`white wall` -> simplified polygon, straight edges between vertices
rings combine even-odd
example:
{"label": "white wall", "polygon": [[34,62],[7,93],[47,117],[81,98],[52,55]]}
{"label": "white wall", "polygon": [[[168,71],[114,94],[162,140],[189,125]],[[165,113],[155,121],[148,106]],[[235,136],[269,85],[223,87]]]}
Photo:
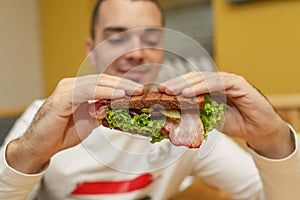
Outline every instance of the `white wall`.
{"label": "white wall", "polygon": [[38,0],[0,0],[0,93],[0,112],[4,110],[12,110],[26,107],[33,99],[42,97],[43,93],[42,66],[42,54],[41,50]]}

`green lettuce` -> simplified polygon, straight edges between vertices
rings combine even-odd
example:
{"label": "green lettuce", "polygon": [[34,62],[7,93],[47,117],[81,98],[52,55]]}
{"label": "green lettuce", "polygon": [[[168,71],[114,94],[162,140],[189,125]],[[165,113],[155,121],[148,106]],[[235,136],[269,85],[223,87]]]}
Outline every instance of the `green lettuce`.
{"label": "green lettuce", "polygon": [[144,113],[140,115],[137,115],[131,116],[128,110],[126,109],[108,109],[106,119],[108,123],[110,128],[119,128],[123,131],[127,132],[131,132],[133,133],[137,132],[142,135],[147,136],[151,136],[152,140],[151,139],[151,143],[159,142],[164,139],[169,139],[168,134],[162,134],[158,132],[162,129],[161,128],[165,126],[165,121],[163,120],[152,120],[151,118],[151,114],[149,113]]}
{"label": "green lettuce", "polygon": [[218,125],[222,124],[226,109],[226,105],[224,104],[219,104],[215,101],[208,95],[205,95],[205,101],[204,108],[199,111],[200,117],[202,121],[204,128],[204,139],[207,139],[208,133],[210,131],[216,127]]}

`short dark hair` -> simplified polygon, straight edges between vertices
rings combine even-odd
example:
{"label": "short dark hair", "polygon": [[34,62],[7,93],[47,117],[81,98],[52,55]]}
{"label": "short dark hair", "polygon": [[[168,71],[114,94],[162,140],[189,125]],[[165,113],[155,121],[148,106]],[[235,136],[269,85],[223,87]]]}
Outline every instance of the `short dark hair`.
{"label": "short dark hair", "polygon": [[[90,35],[91,33],[91,37],[94,41],[95,37],[95,27],[98,21],[98,13],[100,9],[101,4],[107,0],[98,0],[96,4],[95,5],[92,15],[91,26]],[[161,6],[157,0],[130,0],[133,1],[149,1],[154,3],[158,8],[161,14],[162,19],[162,23],[164,26],[165,22],[165,18],[163,10]]]}

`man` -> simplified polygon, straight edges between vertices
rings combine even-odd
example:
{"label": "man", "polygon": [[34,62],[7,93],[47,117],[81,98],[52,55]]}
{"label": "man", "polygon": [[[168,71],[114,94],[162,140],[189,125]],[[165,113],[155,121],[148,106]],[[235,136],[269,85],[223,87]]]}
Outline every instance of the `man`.
{"label": "man", "polygon": [[[36,197],[40,199],[139,199],[147,198],[160,199],[169,199],[178,192],[180,183],[188,175],[198,176],[208,183],[222,189],[235,199],[296,199],[298,194],[298,184],[300,180],[300,156],[297,137],[288,125],[278,116],[265,98],[242,77],[224,72],[218,73],[209,73],[204,76],[199,72],[191,72],[160,84],[157,90],[170,94],[177,94],[181,93],[185,96],[190,96],[221,90],[217,85],[207,88],[206,83],[221,78],[224,84],[224,91],[228,99],[228,109],[223,130],[224,134],[240,137],[246,140],[253,158],[245,152],[228,138],[223,135],[209,155],[202,159],[197,156],[198,152],[193,150],[185,150],[180,157],[164,166],[156,169],[152,168],[143,171],[135,167],[146,163],[138,159],[127,159],[126,154],[110,151],[111,145],[92,139],[98,135],[91,133],[98,125],[97,121],[89,116],[87,101],[91,99],[107,99],[123,97],[125,94],[138,95],[144,91],[144,85],[137,82],[143,75],[130,74],[131,68],[150,63],[158,63],[162,61],[162,52],[155,49],[150,48],[130,51],[114,60],[101,75],[91,75],[75,78],[63,79],[57,86],[55,90],[44,102],[40,101],[34,103],[31,107],[20,119],[6,141],[1,151],[0,174],[0,199],[23,199]],[[144,0],[105,0],[96,5],[99,10],[96,12],[93,29],[93,37],[86,43],[89,52],[107,38],[113,43],[119,41],[117,33],[137,28],[152,27],[163,28],[163,17],[156,1]],[[151,147],[140,141],[133,140],[129,135],[116,136],[113,131],[107,139],[130,148],[136,148],[138,152]],[[89,153],[91,149],[96,149],[96,153],[108,155],[105,163],[100,163],[94,155]],[[90,53],[90,59],[97,64],[97,55]],[[152,166],[158,164],[151,159],[145,166]],[[73,122],[76,115],[79,119]],[[121,165],[121,170],[115,167]],[[35,118],[31,120],[36,112]]]}

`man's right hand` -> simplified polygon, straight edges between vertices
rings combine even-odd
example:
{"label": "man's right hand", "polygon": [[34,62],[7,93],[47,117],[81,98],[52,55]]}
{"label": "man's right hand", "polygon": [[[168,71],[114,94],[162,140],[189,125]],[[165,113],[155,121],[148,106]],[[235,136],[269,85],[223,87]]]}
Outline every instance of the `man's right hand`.
{"label": "man's right hand", "polygon": [[[55,90],[46,100],[36,115],[26,133],[21,137],[10,142],[7,147],[6,154],[6,160],[11,167],[23,173],[31,174],[41,172],[50,160],[53,155],[60,151],[74,146],[78,144],[91,133],[92,130],[99,125],[97,121],[90,116],[88,112],[88,105],[87,101],[93,99],[108,99],[121,98],[127,95],[138,95],[143,93],[143,86],[130,80],[104,74],[99,75],[91,75],[74,78],[67,78],[60,81]],[[74,121],[74,116],[76,116],[76,127]]]}

